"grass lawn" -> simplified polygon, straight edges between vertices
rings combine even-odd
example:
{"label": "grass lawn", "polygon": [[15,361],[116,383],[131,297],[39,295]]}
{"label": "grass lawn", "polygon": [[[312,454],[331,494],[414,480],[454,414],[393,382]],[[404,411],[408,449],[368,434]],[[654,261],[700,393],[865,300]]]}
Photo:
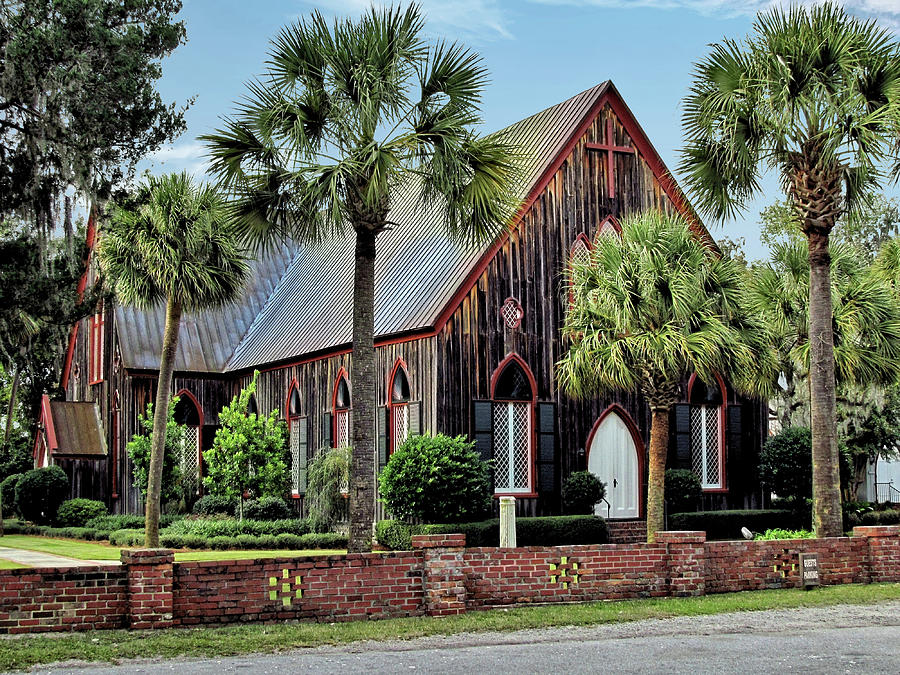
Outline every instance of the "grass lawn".
{"label": "grass lawn", "polygon": [[[0,539],[0,546],[23,549],[47,553],[83,560],[119,561],[121,549],[102,542],[92,542],[68,539],[60,539],[29,535],[6,535]],[[177,551],[174,558],[179,562],[249,559],[271,557],[298,557],[302,556],[344,554],[346,550],[237,550],[233,551],[199,550]]]}
{"label": "grass lawn", "polygon": [[172,629],[153,631],[106,631],[54,636],[21,636],[0,640],[0,670],[23,669],[36,665],[73,659],[90,662],[114,662],[126,658],[191,656],[212,657],[256,653],[268,653],[290,649],[349,643],[362,640],[406,639],[432,635],[445,635],[474,631],[505,631],[555,626],[590,625],[679,616],[707,615],[725,612],[850,604],[869,604],[900,599],[900,584],[876,584],[821,587],[811,591],[792,589],[725,594],[691,598],[666,598],[600,603],[513,608],[508,610],[478,611],[458,616],[435,618],[430,617],[337,623],[265,624],[247,624],[215,628]]}
{"label": "grass lawn", "polygon": [[27,567],[20,564],[6,559],[0,558],[0,570],[7,569],[17,569]]}

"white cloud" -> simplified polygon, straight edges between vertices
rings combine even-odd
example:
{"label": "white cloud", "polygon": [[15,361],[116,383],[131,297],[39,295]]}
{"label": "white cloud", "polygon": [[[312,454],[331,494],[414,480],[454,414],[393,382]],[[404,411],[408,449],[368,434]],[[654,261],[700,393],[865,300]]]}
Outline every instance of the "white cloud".
{"label": "white cloud", "polygon": [[195,177],[202,178],[208,173],[208,165],[205,146],[197,142],[188,142],[177,145],[167,145],[150,154],[149,159],[155,164],[159,164],[164,171],[177,171],[184,170]]}
{"label": "white cloud", "polygon": [[[513,37],[508,27],[508,21],[501,8],[501,0],[419,0],[427,20],[427,28],[438,28],[442,31],[451,31],[458,34],[489,39],[503,38],[508,39]],[[380,6],[390,6],[393,2],[377,0],[332,0],[327,3],[327,11],[321,2],[312,2],[308,0],[301,0],[302,4],[311,8],[317,8],[324,13],[343,15],[357,15],[369,8],[373,4]]]}
{"label": "white cloud", "polygon": [[[759,11],[776,6],[786,7],[798,4],[816,4],[822,0],[803,0],[799,3],[795,0],[529,0],[535,3],[541,4],[587,6],[624,9],[640,8],[681,9],[693,11],[708,16],[753,16]],[[900,29],[900,0],[845,0],[842,4],[848,11],[865,18],[876,18],[882,25],[896,30]]]}

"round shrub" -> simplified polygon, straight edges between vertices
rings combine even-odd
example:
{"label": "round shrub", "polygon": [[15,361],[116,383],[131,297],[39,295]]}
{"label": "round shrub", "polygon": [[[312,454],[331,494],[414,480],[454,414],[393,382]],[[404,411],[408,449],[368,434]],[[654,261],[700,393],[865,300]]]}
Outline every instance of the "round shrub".
{"label": "round shrub", "polygon": [[195,503],[192,510],[193,514],[210,516],[215,515],[232,515],[236,506],[235,500],[227,497],[216,495],[205,495],[199,499]]}
{"label": "round shrub", "polygon": [[760,456],[760,477],[764,485],[778,496],[797,501],[812,497],[812,446],[810,429],[803,427],[791,427],[766,441]]}
{"label": "round shrub", "polygon": [[605,495],[605,484],[598,479],[594,474],[588,471],[579,471],[571,474],[562,487],[562,497],[565,513],[571,515],[593,515],[594,507]]}
{"label": "round shrub", "polygon": [[229,550],[238,548],[236,540],[234,538],[225,536],[216,536],[208,540],[209,547],[215,550]]}
{"label": "round shrub", "polygon": [[300,535],[289,534],[287,533],[283,533],[276,536],[277,545],[279,549],[292,550],[299,550],[302,546],[302,540]]}
{"label": "round shrub", "polygon": [[241,549],[250,550],[257,548],[259,539],[257,536],[246,534],[240,534],[235,538],[237,543]]}
{"label": "round shrub", "polygon": [[64,502],[58,509],[56,520],[60,526],[79,527],[83,527],[92,519],[108,515],[108,510],[105,504],[99,501],[82,498],[76,498]]}
{"label": "round shrub", "polygon": [[18,481],[15,488],[15,502],[17,511],[27,520],[43,524],[48,523],[55,517],[60,506],[69,494],[69,479],[63,470],[56,465],[27,472]]}
{"label": "round shrub", "polygon": [[396,520],[381,520],[376,523],[376,538],[379,544],[383,547],[390,550],[411,550],[411,532],[408,525]]}
{"label": "round shrub", "polygon": [[425,522],[459,522],[481,518],[490,510],[492,503],[490,472],[489,465],[482,461],[474,450],[474,442],[469,442],[462,436],[452,438],[440,434],[433,436],[412,436],[395,451],[380,475],[380,493],[387,508],[396,517],[402,519],[419,519]]}
{"label": "round shrub", "polygon": [[165,533],[161,533],[159,538],[160,544],[163,548],[179,549],[186,548],[183,537],[179,535]]}
{"label": "round shrub", "polygon": [[[273,520],[290,519],[293,515],[289,506],[283,499],[276,497],[263,497],[258,499],[246,501],[243,506],[243,516],[246,519],[261,520]],[[240,513],[240,504],[234,509],[237,517]]]}
{"label": "round shrub", "polygon": [[694,472],[684,469],[670,469],[665,471],[665,495],[669,513],[678,513],[696,510],[702,494],[702,488],[699,478]]}
{"label": "round shrub", "polygon": [[17,515],[15,504],[15,489],[19,479],[25,474],[18,473],[7,476],[0,484],[0,497],[2,497],[2,513],[3,517],[12,517]]}
{"label": "round shrub", "polygon": [[114,546],[127,547],[143,545],[145,532],[141,529],[122,529],[111,532],[109,536],[109,543]]}

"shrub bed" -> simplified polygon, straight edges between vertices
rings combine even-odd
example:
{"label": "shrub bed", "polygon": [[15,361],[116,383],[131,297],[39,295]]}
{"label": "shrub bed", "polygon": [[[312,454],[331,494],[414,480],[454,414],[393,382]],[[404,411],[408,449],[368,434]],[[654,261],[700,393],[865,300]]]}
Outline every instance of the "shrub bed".
{"label": "shrub bed", "polygon": [[250,535],[254,536],[287,534],[298,535],[304,535],[310,531],[309,521],[302,519],[260,520],[246,519],[242,520],[230,519],[190,518],[180,520],[173,523],[166,529],[169,534],[201,536],[207,539],[222,536],[234,538],[240,535]]}
{"label": "shrub bed", "polygon": [[[86,522],[84,526],[98,530],[113,531],[123,529],[143,529],[145,524],[143,515],[106,515],[93,518]],[[160,528],[170,527],[173,523],[185,518],[183,515],[164,514],[160,516]]]}
{"label": "shrub bed", "polygon": [[85,527],[90,520],[104,516],[108,514],[107,506],[101,501],[82,498],[75,498],[62,503],[57,512],[56,521],[59,526],[66,527]]}
{"label": "shrub bed", "polygon": [[900,524],[900,510],[894,509],[879,511],[872,511],[862,514],[859,518],[860,524],[865,526],[878,525],[891,525]]}
{"label": "shrub bed", "polygon": [[797,530],[810,528],[809,517],[791,510],[783,509],[769,509],[765,510],[730,510],[671,514],[668,518],[668,530],[688,530],[705,531],[708,540],[742,539],[741,528],[746,527],[753,532],[762,532],[772,529],[782,529]]}
{"label": "shrub bed", "polygon": [[[609,537],[606,522],[601,518],[594,516],[555,516],[551,517],[516,518],[517,546],[546,546],[608,543]],[[376,537],[381,545],[392,550],[409,550],[411,546],[411,536],[417,534],[446,534],[461,533],[466,535],[467,547],[497,546],[499,542],[499,518],[474,523],[413,525],[393,520],[380,521],[376,526]]]}

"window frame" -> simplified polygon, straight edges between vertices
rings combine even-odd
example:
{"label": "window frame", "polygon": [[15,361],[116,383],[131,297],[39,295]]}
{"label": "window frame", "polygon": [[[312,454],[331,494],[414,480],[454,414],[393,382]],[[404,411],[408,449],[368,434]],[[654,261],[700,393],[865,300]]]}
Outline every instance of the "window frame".
{"label": "window frame", "polygon": [[[718,484],[707,484],[706,479],[706,467],[709,460],[709,451],[703,447],[702,464],[704,476],[699,476],[702,492],[707,493],[728,493],[726,477],[727,450],[726,439],[727,390],[721,376],[715,375],[715,386],[719,389],[720,401],[715,412],[717,425],[716,436],[718,443],[718,472],[719,480]],[[697,475],[694,465],[694,453],[695,449],[693,436],[694,410],[699,408],[705,429],[712,406],[706,403],[694,403],[692,399],[695,386],[698,380],[697,375],[693,374],[689,380],[687,388],[687,401],[689,408],[691,467],[692,472]],[[704,446],[708,441],[709,433],[704,433]]]}
{"label": "window frame", "polygon": [[[507,486],[498,487],[494,476],[493,497],[511,496],[521,498],[532,498],[538,496],[535,486],[536,480],[536,454],[535,421],[537,394],[537,386],[531,369],[518,353],[510,353],[497,367],[491,376],[492,433],[493,458],[496,464],[498,457],[497,450],[501,447],[496,431],[496,414],[497,406],[506,404],[506,409],[512,411],[512,404],[525,404],[527,413],[527,425],[526,440],[528,444],[526,455],[528,462],[527,488],[511,488]],[[514,362],[525,375],[531,391],[531,399],[512,399],[497,396],[497,385],[502,375]],[[512,465],[514,455],[510,437],[506,436],[507,446],[504,452],[508,462]]]}
{"label": "window frame", "polygon": [[[198,420],[198,425],[185,424],[184,426],[196,430],[197,481],[197,489],[196,494],[201,497],[204,493],[203,488],[203,468],[202,445],[204,421],[204,416],[202,408],[197,399],[191,392],[186,389],[181,389],[174,395],[180,398],[186,397],[194,408],[197,414]],[[184,442],[182,445],[182,452],[186,451]],[[178,462],[181,463],[181,457]]]}
{"label": "window frame", "polygon": [[[297,441],[299,447],[299,428],[300,420],[303,419],[300,409],[302,403],[299,396],[299,387],[296,379],[293,379],[289,387],[285,407],[285,417],[287,421],[289,451],[291,459],[290,486],[290,493],[292,498],[297,499],[302,498],[306,493],[299,490],[299,475],[297,484],[295,483],[294,476],[295,465],[294,432],[293,425],[297,424]],[[297,466],[299,462],[300,455],[298,446],[297,451]],[[294,395],[297,401],[296,406],[293,405],[294,401]]]}
{"label": "window frame", "polygon": [[104,382],[103,372],[104,366],[104,326],[103,303],[101,302],[99,310],[90,317],[88,348],[89,373],[88,384],[93,385]]}
{"label": "window frame", "polygon": [[[352,435],[350,431],[350,412],[352,408],[352,392],[347,371],[341,366],[336,377],[332,399],[332,448],[351,447]],[[348,401],[346,406],[338,407],[338,394],[342,381],[344,382],[347,392]],[[338,433],[342,426],[346,433],[346,443],[342,445]]]}
{"label": "window frame", "polygon": [[[388,379],[387,396],[388,417],[390,425],[388,432],[388,456],[392,455],[396,449],[409,438],[410,422],[410,404],[412,400],[410,383],[406,363],[398,357]],[[407,390],[405,399],[399,399],[394,396],[395,381],[399,374],[406,379]],[[398,417],[401,413],[405,413],[406,417],[405,422],[406,431],[404,439],[398,441],[397,435]]]}

